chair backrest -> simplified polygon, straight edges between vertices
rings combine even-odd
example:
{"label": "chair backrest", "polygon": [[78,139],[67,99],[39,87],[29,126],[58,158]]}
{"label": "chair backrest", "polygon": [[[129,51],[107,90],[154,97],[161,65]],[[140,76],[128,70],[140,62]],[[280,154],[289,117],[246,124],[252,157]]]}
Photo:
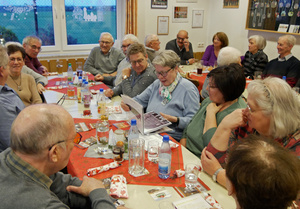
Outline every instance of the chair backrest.
{"label": "chair backrest", "polygon": [[190,77],[186,77],[186,79],[193,83],[198,89],[199,86],[200,85],[198,80],[189,78]]}

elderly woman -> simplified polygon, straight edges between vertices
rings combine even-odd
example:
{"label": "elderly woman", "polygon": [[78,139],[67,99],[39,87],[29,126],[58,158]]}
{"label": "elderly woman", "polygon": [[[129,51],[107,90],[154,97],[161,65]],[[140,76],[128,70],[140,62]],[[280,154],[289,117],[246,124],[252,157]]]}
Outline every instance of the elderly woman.
{"label": "elderly woman", "polygon": [[223,32],[216,32],[218,33],[214,34],[212,41],[213,41],[213,45],[208,45],[203,56],[201,60],[203,60],[203,64],[206,66],[214,66],[217,60],[218,56],[219,53],[222,48],[228,46],[229,43],[227,35]]}
{"label": "elderly woman", "polygon": [[213,176],[213,179],[223,185],[225,185],[225,171],[220,164],[225,164],[225,160],[227,153],[228,145],[232,145],[240,139],[254,133],[273,139],[285,147],[293,151],[300,159],[300,103],[296,94],[286,82],[278,78],[271,77],[264,80],[255,80],[250,83],[247,89],[248,91],[248,103],[246,109],[239,109],[224,118],[207,147],[203,151],[201,157],[202,166],[207,173]]}
{"label": "elderly woman", "polygon": [[[170,50],[165,50],[155,57],[152,63],[156,67],[155,72],[158,78],[143,92],[139,95],[133,98],[145,108],[147,112],[152,111],[160,114],[173,124],[169,127],[174,130],[167,133],[178,141],[180,140],[184,129],[190,121],[199,108],[199,93],[194,84],[184,78],[182,78],[178,72],[178,67],[180,63],[180,59],[174,51]],[[122,108],[126,111],[130,110],[128,106],[122,103]]]}
{"label": "elderly woman", "polygon": [[16,45],[8,45],[7,50],[9,58],[9,65],[10,74],[8,77],[6,84],[10,87],[15,90],[25,105],[26,106],[33,104],[43,103],[42,102],[41,98],[38,92],[34,78],[30,75],[22,73],[21,72],[22,69],[24,64],[25,52],[23,48]]}
{"label": "elderly woman", "polygon": [[246,104],[242,98],[240,97],[243,92],[245,88],[246,80],[244,76],[244,72],[243,68],[238,64],[231,64],[227,66],[222,66],[215,69],[211,71],[208,75],[209,82],[207,88],[209,94],[209,98],[207,98],[201,103],[201,107],[192,119],[188,126],[185,129],[183,133],[183,137],[180,142],[180,143],[188,148],[195,155],[200,157],[203,148],[207,146],[211,138],[214,134],[218,125],[222,122],[223,118],[235,110],[241,108],[245,108]]}
{"label": "elderly woman", "polygon": [[266,41],[264,37],[260,35],[254,35],[250,37],[249,36],[248,42],[249,40],[249,46],[248,44],[249,51],[246,52],[244,60],[243,59],[242,64],[245,68],[245,76],[247,77],[249,76],[252,80],[253,78],[255,70],[256,71],[262,71],[266,68],[265,67],[268,62],[268,57],[263,51],[266,45]]}
{"label": "elderly woman", "polygon": [[228,194],[232,196],[235,200],[238,208],[243,209],[264,209],[268,208],[279,209],[287,209],[297,197],[297,194],[300,189],[300,162],[295,155],[279,145],[274,140],[262,138],[261,136],[251,135],[250,138],[245,139],[242,143],[238,143],[230,150],[227,161],[226,170],[226,175],[227,179],[226,186],[228,190]]}

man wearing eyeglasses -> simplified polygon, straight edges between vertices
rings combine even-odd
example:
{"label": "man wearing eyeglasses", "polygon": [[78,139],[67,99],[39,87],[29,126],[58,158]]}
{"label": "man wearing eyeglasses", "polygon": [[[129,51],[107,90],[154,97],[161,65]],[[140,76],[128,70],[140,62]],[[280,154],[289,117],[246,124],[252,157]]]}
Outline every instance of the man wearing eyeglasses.
{"label": "man wearing eyeglasses", "polygon": [[26,53],[26,56],[24,60],[25,61],[25,65],[27,66],[36,72],[40,74],[45,76],[48,72],[48,69],[40,63],[37,57],[40,51],[41,51],[42,41],[39,37],[35,36],[28,36],[24,38],[22,43]]}
{"label": "man wearing eyeglasses", "polygon": [[11,129],[11,147],[0,154],[0,178],[1,186],[0,195],[2,199],[1,204],[2,208],[84,208],[100,208],[115,209],[114,200],[107,193],[102,182],[93,178],[83,177],[83,181],[68,174],[64,174],[58,171],[66,166],[75,143],[78,143],[81,136],[76,133],[73,119],[69,113],[60,106],[47,104],[29,106],[22,111],[15,120]]}
{"label": "man wearing eyeglasses", "polygon": [[165,49],[168,50],[172,50],[177,53],[181,60],[180,64],[183,65],[187,65],[192,64],[194,63],[194,59],[192,45],[189,41],[188,38],[188,32],[184,30],[180,30],[177,35],[177,38],[168,42]]}
{"label": "man wearing eyeglasses", "polygon": [[124,94],[130,97],[134,97],[144,91],[157,77],[154,73],[155,68],[152,64],[147,62],[148,56],[144,45],[138,43],[134,43],[129,46],[127,53],[127,58],[130,62],[132,67],[122,70],[122,78],[123,78],[122,82],[113,89],[109,89],[105,91],[105,96],[110,97],[116,96],[122,94]]}
{"label": "man wearing eyeglasses", "polygon": [[95,80],[100,80],[100,75],[105,76],[116,76],[117,72],[117,68],[119,64],[125,57],[125,56],[120,49],[117,49],[113,47],[114,43],[114,40],[111,34],[107,32],[103,32],[100,36],[99,41],[100,46],[98,47],[93,48],[86,61],[84,65],[84,71],[90,72],[91,73],[95,76]]}
{"label": "man wearing eyeglasses", "polygon": [[[100,81],[104,82],[107,86],[112,87],[119,85],[122,81],[122,70],[125,69],[130,68],[131,66],[130,62],[128,61],[126,57],[119,63],[119,64],[117,68],[117,72],[116,76],[104,76],[100,74],[99,74],[94,77],[95,81]],[[121,48],[125,56],[127,55],[127,50],[130,45],[138,42],[138,40],[136,36],[132,34],[126,34],[123,39]]]}

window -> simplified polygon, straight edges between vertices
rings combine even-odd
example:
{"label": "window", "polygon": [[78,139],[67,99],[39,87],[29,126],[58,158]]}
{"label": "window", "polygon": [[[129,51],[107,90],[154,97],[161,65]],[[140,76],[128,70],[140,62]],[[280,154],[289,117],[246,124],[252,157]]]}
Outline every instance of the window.
{"label": "window", "polygon": [[55,51],[84,50],[90,50],[94,45],[98,45],[99,35],[103,32],[110,32],[115,39],[122,38],[124,29],[124,21],[125,7],[123,1],[111,0],[90,0],[88,1],[76,0],[0,0],[0,10],[1,22],[0,31],[3,35],[5,41],[15,41],[22,42],[23,38],[29,35],[37,35],[43,40],[43,52]]}

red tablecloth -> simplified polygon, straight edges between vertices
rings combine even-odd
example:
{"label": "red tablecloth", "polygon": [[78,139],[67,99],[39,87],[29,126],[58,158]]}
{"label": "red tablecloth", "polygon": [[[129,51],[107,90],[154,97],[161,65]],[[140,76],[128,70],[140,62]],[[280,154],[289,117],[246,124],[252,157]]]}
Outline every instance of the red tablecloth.
{"label": "red tablecloth", "polygon": [[[184,177],[173,179],[169,179],[163,180],[158,177],[158,164],[153,163],[148,161],[147,154],[145,156],[145,168],[151,173],[144,176],[139,177],[135,177],[131,176],[128,172],[128,161],[126,160],[121,163],[122,164],[120,167],[92,176],[95,178],[102,179],[110,177],[114,174],[121,174],[125,176],[129,184],[151,185],[166,186],[185,186],[185,181]],[[83,157],[87,149],[82,150],[75,146],[70,156],[69,162],[67,167],[70,174],[79,178],[82,179],[83,176],[87,174],[87,169],[96,167],[104,165],[113,162],[113,159],[93,158]],[[171,174],[176,170],[184,168],[182,155],[181,148],[180,144],[178,148],[172,149],[172,155]],[[81,132],[84,140],[90,137],[96,135],[96,129],[85,132]],[[75,123],[84,122],[88,124],[90,123],[94,123],[98,120],[94,119],[74,119]],[[110,121],[111,125],[117,121]],[[114,128],[113,126],[110,127]]]}

